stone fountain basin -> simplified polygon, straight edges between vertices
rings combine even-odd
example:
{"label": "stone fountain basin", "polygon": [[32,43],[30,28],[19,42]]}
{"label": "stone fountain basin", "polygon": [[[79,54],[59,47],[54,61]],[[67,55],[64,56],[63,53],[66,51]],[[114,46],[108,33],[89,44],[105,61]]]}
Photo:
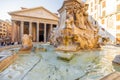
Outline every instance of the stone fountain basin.
{"label": "stone fountain basin", "polygon": [[4,51],[0,53],[0,72],[1,72],[5,69],[16,60],[17,56],[17,54],[15,53],[13,53],[9,51],[7,52],[8,51]]}

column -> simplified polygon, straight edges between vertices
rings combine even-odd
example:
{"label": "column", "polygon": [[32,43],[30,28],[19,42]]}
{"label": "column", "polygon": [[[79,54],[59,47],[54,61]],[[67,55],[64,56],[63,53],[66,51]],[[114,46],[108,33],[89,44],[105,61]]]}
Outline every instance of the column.
{"label": "column", "polygon": [[37,42],[39,42],[39,22],[36,23],[37,27]]}
{"label": "column", "polygon": [[16,24],[14,24],[15,32],[15,42],[18,42],[19,35],[18,32],[18,21],[13,22]]}
{"label": "column", "polygon": [[46,42],[46,22],[44,25],[44,42]]}
{"label": "column", "polygon": [[24,33],[24,23],[25,22],[21,21],[21,40],[22,38],[22,37]]}
{"label": "column", "polygon": [[12,40],[14,43],[15,39],[14,41],[15,37],[15,21],[12,20]]}
{"label": "column", "polygon": [[17,25],[17,29],[18,33],[17,31],[18,36],[17,34],[18,38],[18,41],[20,41],[20,33],[19,35],[20,31],[19,27],[20,29],[19,22],[18,20]]}
{"label": "column", "polygon": [[33,35],[32,34],[32,22],[29,22],[29,34]]}

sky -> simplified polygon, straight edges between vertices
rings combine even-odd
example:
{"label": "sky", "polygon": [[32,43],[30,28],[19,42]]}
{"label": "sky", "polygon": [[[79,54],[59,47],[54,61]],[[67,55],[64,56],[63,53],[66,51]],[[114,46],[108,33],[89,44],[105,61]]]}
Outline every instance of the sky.
{"label": "sky", "polygon": [[11,19],[10,14],[9,16],[8,12],[19,10],[22,8],[20,7],[31,8],[42,6],[50,11],[54,13],[57,13],[57,10],[61,7],[64,0],[1,0],[0,3],[0,19],[4,20],[8,19],[9,21]]}

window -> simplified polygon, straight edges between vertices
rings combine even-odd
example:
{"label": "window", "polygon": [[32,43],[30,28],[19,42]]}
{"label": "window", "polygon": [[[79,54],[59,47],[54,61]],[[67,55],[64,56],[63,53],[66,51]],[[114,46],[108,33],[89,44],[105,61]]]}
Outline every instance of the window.
{"label": "window", "polygon": [[93,7],[93,3],[91,1],[91,7]]}
{"label": "window", "polygon": [[120,37],[120,33],[117,33],[116,36],[119,37]]}
{"label": "window", "polygon": [[119,21],[120,21],[120,14],[117,14],[116,16],[116,20]]}
{"label": "window", "polygon": [[116,39],[117,43],[120,43],[120,33],[117,33],[116,35]]}
{"label": "window", "polygon": [[120,11],[120,4],[118,5],[117,6],[117,11]]}
{"label": "window", "polygon": [[115,26],[117,27],[117,30],[120,30],[120,25]]}
{"label": "window", "polygon": [[2,25],[5,26],[5,24]]}
{"label": "window", "polygon": [[102,2],[102,8],[105,8],[106,6],[106,1]]}
{"label": "window", "polygon": [[106,14],[105,9],[102,13],[102,17],[104,17]]}
{"label": "window", "polygon": [[103,20],[102,18],[101,23],[104,24],[104,19]]}
{"label": "window", "polygon": [[3,32],[6,32],[4,29]]}

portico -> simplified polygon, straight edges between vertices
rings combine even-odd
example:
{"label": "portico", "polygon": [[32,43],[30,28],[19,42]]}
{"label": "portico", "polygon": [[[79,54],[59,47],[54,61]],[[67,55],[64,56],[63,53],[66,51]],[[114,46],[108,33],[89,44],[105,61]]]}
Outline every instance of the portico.
{"label": "portico", "polygon": [[31,34],[32,36],[33,41],[36,42],[36,41],[39,42],[45,42],[49,41],[50,32],[54,29],[53,28],[57,27],[58,23],[58,19],[57,15],[54,14],[42,7],[36,7],[38,8],[26,9],[22,10],[9,13],[12,17],[13,33],[13,35],[12,40],[15,41],[21,41],[22,36],[25,34]]}

